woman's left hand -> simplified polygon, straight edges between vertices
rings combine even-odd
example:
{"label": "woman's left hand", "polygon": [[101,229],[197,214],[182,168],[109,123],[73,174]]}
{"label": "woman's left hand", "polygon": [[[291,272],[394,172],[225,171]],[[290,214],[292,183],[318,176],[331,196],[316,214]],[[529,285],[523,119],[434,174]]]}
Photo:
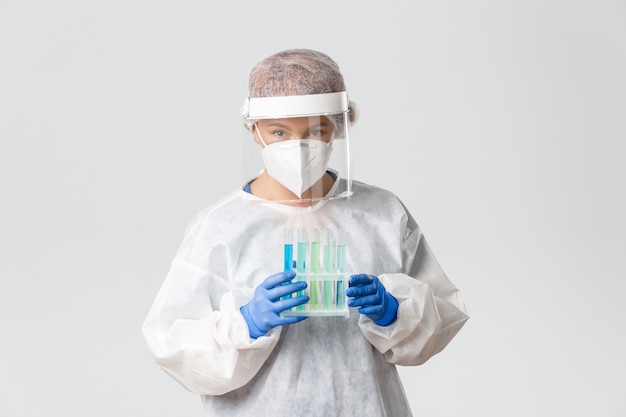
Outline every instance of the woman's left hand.
{"label": "woman's left hand", "polygon": [[374,321],[378,325],[383,326],[387,326],[393,323],[397,319],[398,301],[391,294],[387,292],[384,286],[376,276],[364,274],[350,275],[349,283],[349,287],[346,291],[346,295],[350,298],[347,304],[351,307],[359,307],[358,312],[366,315]]}

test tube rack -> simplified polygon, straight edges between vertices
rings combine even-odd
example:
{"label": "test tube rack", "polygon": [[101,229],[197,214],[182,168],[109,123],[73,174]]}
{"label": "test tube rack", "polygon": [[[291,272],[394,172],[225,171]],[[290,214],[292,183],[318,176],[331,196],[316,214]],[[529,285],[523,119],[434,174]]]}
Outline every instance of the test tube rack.
{"label": "test tube rack", "polygon": [[284,250],[284,270],[288,271],[295,270],[296,276],[293,281],[307,281],[307,288],[295,295],[309,295],[309,302],[303,305],[297,306],[283,312],[282,316],[350,316],[345,293],[348,285],[348,276],[346,272],[346,246],[345,231],[341,229],[310,227],[301,227],[294,229],[285,229]]}

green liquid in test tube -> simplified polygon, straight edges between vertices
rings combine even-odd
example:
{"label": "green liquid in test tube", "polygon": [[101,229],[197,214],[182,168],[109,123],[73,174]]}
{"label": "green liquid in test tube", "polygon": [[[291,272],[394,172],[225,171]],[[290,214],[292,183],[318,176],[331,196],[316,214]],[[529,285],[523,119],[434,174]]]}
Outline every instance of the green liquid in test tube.
{"label": "green liquid in test tube", "polygon": [[[320,272],[320,230],[314,227],[311,231],[311,236],[310,249],[311,253],[310,260],[310,273],[317,274]],[[310,309],[315,310],[319,309],[320,299],[320,295],[319,280],[311,280],[309,292],[310,296]]]}
{"label": "green liquid in test tube", "polygon": [[323,278],[323,306],[325,310],[330,310],[336,303],[334,295],[334,280],[329,279],[334,271],[334,243],[333,234],[330,229],[324,229],[324,273],[329,274]]}
{"label": "green liquid in test tube", "polygon": [[[337,229],[337,269],[340,274],[344,274],[346,271],[346,250],[345,231],[342,229]],[[345,304],[345,295],[344,280],[337,280],[336,303],[338,309],[344,308]]]}
{"label": "green liquid in test tube", "polygon": [[[306,228],[298,228],[297,233],[297,265],[296,270],[298,274],[306,274],[306,264],[308,240],[308,236]],[[302,296],[306,295],[306,290],[298,291],[298,296]],[[304,310],[306,305],[300,305],[295,308],[298,310]]]}

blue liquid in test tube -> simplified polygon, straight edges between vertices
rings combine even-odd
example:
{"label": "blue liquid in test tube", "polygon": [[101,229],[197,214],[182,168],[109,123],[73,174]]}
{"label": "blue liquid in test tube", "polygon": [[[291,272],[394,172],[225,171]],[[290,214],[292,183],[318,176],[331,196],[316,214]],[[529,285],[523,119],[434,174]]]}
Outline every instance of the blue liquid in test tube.
{"label": "blue liquid in test tube", "polygon": [[[293,234],[291,230],[287,228],[284,232],[284,271],[293,271]],[[291,298],[291,294],[288,294],[283,297],[285,299]]]}

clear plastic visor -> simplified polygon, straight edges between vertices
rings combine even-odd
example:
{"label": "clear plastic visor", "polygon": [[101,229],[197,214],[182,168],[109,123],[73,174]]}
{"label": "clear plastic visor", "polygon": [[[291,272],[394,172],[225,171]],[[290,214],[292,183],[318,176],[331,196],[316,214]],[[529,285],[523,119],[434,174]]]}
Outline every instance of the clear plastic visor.
{"label": "clear plastic visor", "polygon": [[347,115],[347,110],[337,113],[283,117],[261,117],[244,119],[248,122],[243,136],[243,171],[244,189],[259,197],[258,202],[272,202],[306,206],[318,201],[349,197],[352,193],[351,186],[349,141]]}

